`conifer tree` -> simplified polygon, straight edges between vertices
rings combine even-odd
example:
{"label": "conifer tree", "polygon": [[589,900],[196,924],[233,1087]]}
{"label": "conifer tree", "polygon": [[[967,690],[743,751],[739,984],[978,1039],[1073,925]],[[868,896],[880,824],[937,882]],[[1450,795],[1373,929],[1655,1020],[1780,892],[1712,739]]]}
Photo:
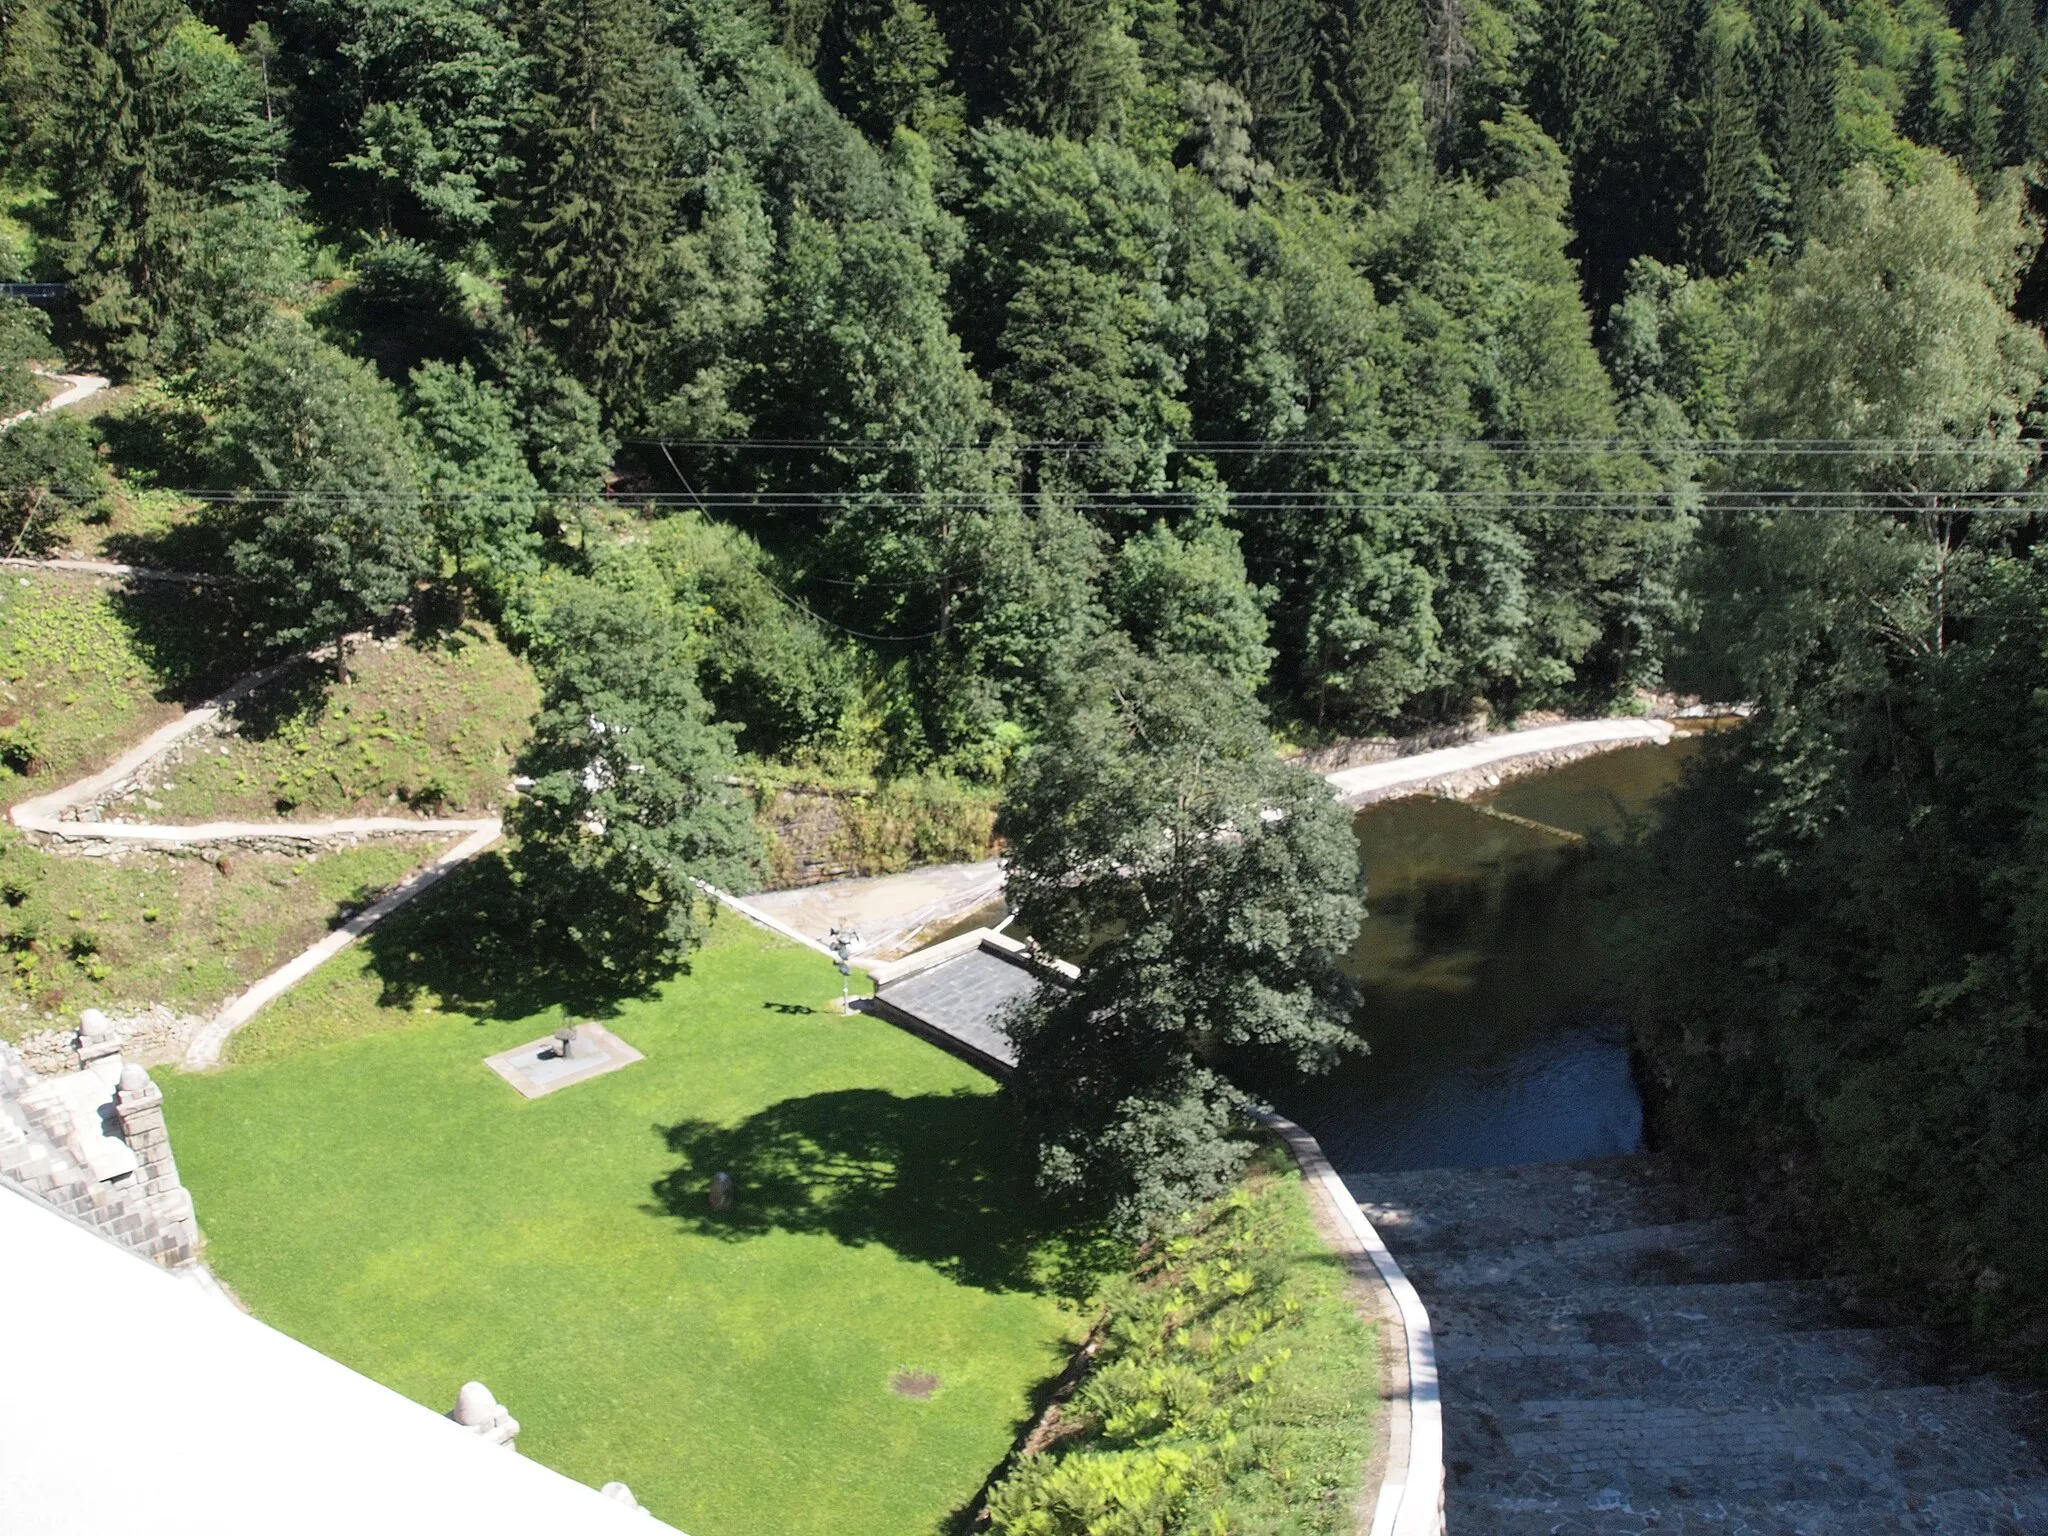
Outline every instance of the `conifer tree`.
{"label": "conifer tree", "polygon": [[1931,32],[1922,39],[1909,74],[1897,125],[1900,132],[1918,144],[1934,148],[1944,147],[1952,142],[1955,129],[1954,93],[1935,34]]}
{"label": "conifer tree", "polygon": [[1981,187],[1986,184],[1998,165],[2001,67],[1987,6],[1981,6],[1972,17],[1965,34],[1964,59],[1958,110],[1949,149]]}
{"label": "conifer tree", "polygon": [[1786,199],[1783,220],[1786,231],[1796,239],[1802,236],[1824,195],[1846,164],[1838,107],[1843,54],[1828,16],[1808,0],[1788,27],[1771,41],[1771,80],[1764,125],[1765,143]]}
{"label": "conifer tree", "polygon": [[1323,169],[1333,184],[1345,191],[1379,191],[1401,180],[1404,171],[1419,164],[1421,147],[1419,79],[1422,19],[1415,0],[1334,0],[1321,8],[1316,37],[1315,70]]}
{"label": "conifer tree", "polygon": [[175,118],[176,80],[169,57],[169,41],[184,13],[177,0],[82,0],[54,8],[58,30],[58,74],[46,130],[53,187],[63,220],[56,248],[89,328],[102,336],[117,363],[134,366],[146,356],[149,335],[159,321],[174,268],[178,230],[162,152]]}
{"label": "conifer tree", "polygon": [[655,294],[674,197],[659,73],[660,22],[649,0],[570,0],[564,4],[537,4],[522,17],[523,40],[532,62],[535,89],[521,135],[524,169],[512,197],[509,239],[513,278],[508,291],[516,310],[591,391],[609,422],[631,418],[642,406],[642,378],[659,336]]}
{"label": "conifer tree", "polygon": [[965,125],[959,97],[948,88],[944,78],[950,55],[945,39],[928,10],[916,0],[882,0],[852,8],[847,20],[849,37],[838,59],[835,94],[845,113],[873,139],[886,145],[897,126],[905,126],[943,142],[958,138]]}
{"label": "conifer tree", "polygon": [[1591,124],[1599,109],[1597,96],[1600,89],[1605,42],[1600,33],[1590,0],[1544,0],[1539,16],[1535,63],[1532,67],[1528,94],[1530,115],[1575,163],[1590,149]]}
{"label": "conifer tree", "polygon": [[1087,138],[1110,121],[1127,80],[1116,49],[1121,36],[1112,8],[1102,0],[1026,0],[1018,9],[1008,65],[1007,114],[1042,134]]}
{"label": "conifer tree", "polygon": [[1317,52],[1314,14],[1305,0],[1218,0],[1197,12],[1188,29],[1192,39],[1214,54],[1218,76],[1238,91],[1251,106],[1253,140],[1260,156],[1272,162],[1283,175],[1300,175],[1314,164],[1320,135],[1314,61]]}
{"label": "conifer tree", "polygon": [[2013,27],[2012,51],[2000,103],[1998,144],[2000,163],[2008,165],[2027,165],[2040,158],[2048,148],[2048,81],[2044,81],[2044,40],[2030,13],[2022,8]]}
{"label": "conifer tree", "polygon": [[1769,169],[1760,131],[1752,63],[1707,0],[1693,0],[1674,60],[1674,99],[1668,115],[1665,143],[1667,184],[1676,189],[1677,236],[1684,256],[1714,274],[1733,270],[1757,251],[1765,223],[1764,186]]}

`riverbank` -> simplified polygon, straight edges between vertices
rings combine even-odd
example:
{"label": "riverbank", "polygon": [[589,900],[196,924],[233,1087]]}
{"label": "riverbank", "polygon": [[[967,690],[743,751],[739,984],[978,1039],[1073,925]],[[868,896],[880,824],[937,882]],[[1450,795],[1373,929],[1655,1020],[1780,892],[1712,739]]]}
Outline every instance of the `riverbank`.
{"label": "riverbank", "polygon": [[[1486,793],[1513,778],[1545,772],[1591,756],[1633,747],[1669,744],[1677,728],[1667,719],[1601,719],[1556,722],[1442,746],[1437,736],[1413,739],[1415,750],[1390,758],[1320,769],[1342,803],[1356,807],[1416,794],[1463,799]],[[824,883],[756,895],[749,901],[804,935],[823,943],[835,929],[860,933],[857,955],[883,960],[909,953],[968,917],[992,917],[1004,891],[999,859],[974,863],[934,865],[894,875]]]}

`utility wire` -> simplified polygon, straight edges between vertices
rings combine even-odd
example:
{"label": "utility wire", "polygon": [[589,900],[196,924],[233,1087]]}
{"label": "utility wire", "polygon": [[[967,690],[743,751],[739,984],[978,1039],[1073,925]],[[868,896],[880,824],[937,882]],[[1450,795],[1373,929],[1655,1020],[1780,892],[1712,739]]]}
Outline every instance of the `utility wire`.
{"label": "utility wire", "polygon": [[1959,440],[1951,438],[1768,438],[1707,440],[1598,438],[1574,439],[1472,438],[1386,441],[1353,437],[1252,439],[1183,439],[1161,442],[1084,439],[1022,439],[992,443],[901,438],[870,440],[783,438],[688,438],[626,437],[625,444],[698,450],[778,452],[971,453],[1006,451],[1071,455],[1148,452],[1194,455],[1339,454],[1398,457],[1467,452],[1522,455],[1585,454],[1634,457],[1662,453],[1700,457],[1817,457],[1867,456],[1981,457],[2034,451],[2036,440]]}

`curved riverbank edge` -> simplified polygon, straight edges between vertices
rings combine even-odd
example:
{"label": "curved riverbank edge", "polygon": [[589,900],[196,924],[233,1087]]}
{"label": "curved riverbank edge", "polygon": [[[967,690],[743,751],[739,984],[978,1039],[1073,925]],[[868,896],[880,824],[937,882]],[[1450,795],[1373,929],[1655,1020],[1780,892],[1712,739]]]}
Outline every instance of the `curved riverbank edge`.
{"label": "curved riverbank edge", "polygon": [[1375,1278],[1384,1297],[1383,1313],[1400,1328],[1404,1348],[1390,1360],[1389,1407],[1380,1482],[1373,1504],[1370,1536],[1441,1536],[1444,1531],[1444,1442],[1434,1336],[1427,1312],[1415,1289],[1328,1160],[1315,1136],[1278,1114],[1253,1109],[1252,1117],[1280,1138],[1332,1218],[1336,1245],[1355,1274]]}
{"label": "curved riverbank edge", "polygon": [[1356,808],[1387,799],[1432,792],[1473,793],[1489,786],[1485,778],[1514,763],[1546,768],[1591,753],[1643,745],[1668,745],[1677,731],[1671,720],[1652,718],[1613,718],[1576,721],[1483,737],[1465,744],[1393,758],[1323,774],[1342,804]]}

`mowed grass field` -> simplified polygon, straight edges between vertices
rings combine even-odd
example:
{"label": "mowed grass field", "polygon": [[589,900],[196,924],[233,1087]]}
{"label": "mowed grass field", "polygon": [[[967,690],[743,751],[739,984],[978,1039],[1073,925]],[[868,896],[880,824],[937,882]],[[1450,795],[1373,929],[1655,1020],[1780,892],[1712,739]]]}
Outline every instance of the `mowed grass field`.
{"label": "mowed grass field", "polygon": [[[208,1259],[258,1317],[428,1406],[445,1411],[464,1380],[482,1379],[522,1422],[521,1451],[591,1486],[624,1479],[655,1515],[694,1536],[907,1536],[939,1530],[977,1490],[1085,1329],[1073,1297],[1094,1287],[1087,1249],[1033,1230],[1021,1138],[984,1077],[879,1020],[836,1013],[837,977],[827,961],[725,916],[688,975],[605,1020],[647,1060],[535,1101],[524,1100],[482,1065],[484,1056],[548,1033],[561,1011],[508,1020],[379,1007],[369,953],[345,955],[293,999],[267,1042],[260,1018],[229,1069],[198,1077],[161,1071],[176,1154],[211,1243]],[[731,1212],[712,1213],[705,1192],[720,1169],[739,1186]],[[903,1372],[938,1378],[928,1398],[895,1390]],[[323,1033],[301,1016],[310,1008],[354,1023]]]}

